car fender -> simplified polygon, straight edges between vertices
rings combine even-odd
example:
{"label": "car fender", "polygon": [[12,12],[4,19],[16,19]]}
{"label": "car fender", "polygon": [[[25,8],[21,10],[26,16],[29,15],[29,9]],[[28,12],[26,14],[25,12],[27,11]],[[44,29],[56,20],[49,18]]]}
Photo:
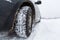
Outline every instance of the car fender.
{"label": "car fender", "polygon": [[9,15],[7,15],[6,22],[5,20],[4,27],[8,27],[6,28],[9,29],[12,27],[13,20],[15,15],[15,13],[19,6],[20,7],[21,6],[23,2],[27,2],[23,0],[19,1],[14,1],[10,3],[12,3],[11,7],[13,4],[13,6],[10,11]]}
{"label": "car fender", "polygon": [[[6,23],[4,23],[8,25],[6,26],[10,28],[12,27],[13,20],[15,15],[16,10],[20,7],[21,7],[21,6],[24,2],[33,3],[31,1],[27,0],[24,0],[15,2],[14,3],[13,9],[12,9],[10,14],[8,18],[7,19]],[[8,21],[8,22],[7,23],[7,21]]]}

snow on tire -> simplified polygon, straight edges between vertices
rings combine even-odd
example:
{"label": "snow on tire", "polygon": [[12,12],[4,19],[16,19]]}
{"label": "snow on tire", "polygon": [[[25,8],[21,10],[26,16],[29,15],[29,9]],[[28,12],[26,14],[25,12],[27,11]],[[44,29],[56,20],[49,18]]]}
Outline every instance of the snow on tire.
{"label": "snow on tire", "polygon": [[15,29],[16,34],[20,37],[26,38],[29,37],[32,31],[32,25],[33,19],[32,14],[32,10],[30,6],[23,6],[19,11],[16,18]]}

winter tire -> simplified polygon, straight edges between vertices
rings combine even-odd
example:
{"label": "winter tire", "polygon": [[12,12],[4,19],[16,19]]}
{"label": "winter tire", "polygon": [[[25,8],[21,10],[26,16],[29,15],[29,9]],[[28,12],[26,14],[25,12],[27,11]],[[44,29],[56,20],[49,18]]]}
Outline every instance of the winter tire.
{"label": "winter tire", "polygon": [[14,29],[17,35],[20,37],[26,38],[29,37],[32,31],[33,18],[33,16],[32,12],[33,12],[31,7],[29,6],[22,6],[21,9],[17,8],[19,9],[18,12],[16,12],[17,15],[16,16],[14,24],[15,24],[15,29]]}

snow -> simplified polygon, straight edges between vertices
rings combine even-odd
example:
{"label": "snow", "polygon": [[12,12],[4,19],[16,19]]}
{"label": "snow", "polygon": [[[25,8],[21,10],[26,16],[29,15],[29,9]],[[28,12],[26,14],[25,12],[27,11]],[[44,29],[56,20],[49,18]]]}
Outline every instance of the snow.
{"label": "snow", "polygon": [[[60,30],[59,32],[60,28],[60,24],[58,23],[60,23],[60,19],[41,19],[41,22],[36,25],[32,33],[29,38],[25,39],[22,40],[59,40],[60,40]],[[14,37],[13,39],[15,39]],[[23,39],[19,39],[21,40]]]}
{"label": "snow", "polygon": [[[0,37],[1,35],[0,39],[7,40],[10,39],[8,40],[60,40],[60,19],[41,19],[41,22],[36,25],[34,29],[33,27],[33,31],[29,38],[25,39],[14,37],[9,38],[7,37],[1,37],[3,36],[0,31]],[[3,33],[6,35],[4,32]],[[8,39],[7,39],[7,38],[8,38]]]}
{"label": "snow", "polygon": [[50,18],[60,17],[60,0],[41,0],[42,2],[41,6],[40,4],[39,6],[40,14],[41,12],[41,17]]}
{"label": "snow", "polygon": [[60,19],[42,19],[41,22],[36,25],[35,30],[35,34],[37,35],[35,35],[33,40],[60,40],[60,26],[59,22],[60,24]]}

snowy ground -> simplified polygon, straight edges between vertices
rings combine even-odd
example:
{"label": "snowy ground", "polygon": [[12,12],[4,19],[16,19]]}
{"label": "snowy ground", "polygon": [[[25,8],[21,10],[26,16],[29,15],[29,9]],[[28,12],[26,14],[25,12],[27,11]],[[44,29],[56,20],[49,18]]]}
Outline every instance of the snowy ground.
{"label": "snowy ground", "polygon": [[40,23],[37,25],[36,25],[35,29],[36,27],[36,35],[33,40],[60,40],[60,19],[42,19]]}
{"label": "snowy ground", "polygon": [[[33,31],[31,35],[28,39],[26,39],[25,40],[54,40],[60,40],[60,19],[41,19],[41,22],[37,24]],[[10,38],[12,39],[8,38],[11,40],[23,40],[24,39],[20,39],[15,37]],[[2,37],[3,35],[1,36],[0,40],[1,39],[3,38],[5,40],[9,40],[7,39],[5,38],[7,38],[8,37],[4,38]],[[1,35],[1,34],[0,33],[0,35]]]}

